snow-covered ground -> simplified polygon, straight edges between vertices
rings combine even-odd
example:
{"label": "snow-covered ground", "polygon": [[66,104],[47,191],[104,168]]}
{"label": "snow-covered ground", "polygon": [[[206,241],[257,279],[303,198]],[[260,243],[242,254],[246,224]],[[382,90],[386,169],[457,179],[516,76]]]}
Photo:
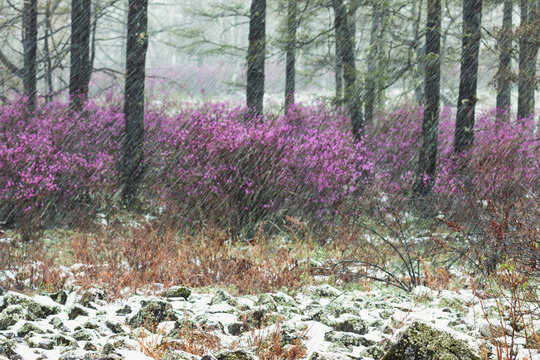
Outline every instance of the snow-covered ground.
{"label": "snow-covered ground", "polygon": [[[379,359],[398,339],[402,331],[415,321],[419,321],[463,341],[477,354],[497,342],[504,343],[505,339],[502,333],[496,333],[501,327],[494,298],[480,301],[471,291],[435,291],[422,287],[409,294],[383,286],[375,286],[369,291],[352,290],[343,292],[328,285],[309,286],[293,296],[280,292],[255,296],[234,297],[222,290],[193,291],[181,287],[155,292],[151,295],[141,293],[123,300],[108,302],[102,291],[75,289],[68,293],[44,294],[31,297],[13,292],[4,291],[0,298],[0,359],[150,359],[143,353],[141,343],[152,349],[152,344],[168,343],[189,345],[189,334],[213,335],[218,344],[206,351],[224,360],[223,350],[243,349],[248,355],[257,353],[254,339],[279,331],[283,348],[302,342],[306,351],[305,358],[352,359]],[[526,344],[525,331],[518,329],[515,340],[519,346],[519,359],[540,359],[538,344]],[[161,358],[193,360],[197,358],[178,350],[169,349]],[[540,330],[540,313],[532,320],[536,331]],[[513,330],[508,324],[504,324],[507,342]],[[484,312],[494,315],[491,327],[485,319]],[[153,328],[149,325],[153,320],[159,325]],[[151,331],[142,329],[145,324]],[[162,290],[158,285],[151,288]]]}

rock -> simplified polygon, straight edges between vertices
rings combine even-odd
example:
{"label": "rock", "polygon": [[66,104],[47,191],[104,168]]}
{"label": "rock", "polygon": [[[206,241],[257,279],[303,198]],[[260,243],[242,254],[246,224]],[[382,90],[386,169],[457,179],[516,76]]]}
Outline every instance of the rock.
{"label": "rock", "polygon": [[15,314],[14,315],[0,314],[0,330],[6,330],[10,327],[16,324],[20,317],[19,315]]}
{"label": "rock", "polygon": [[324,340],[329,342],[342,344],[346,347],[357,346],[363,346],[367,347],[370,346],[375,345],[375,342],[364,337],[360,335],[354,333],[335,331],[329,331],[324,335]]}
{"label": "rock", "polygon": [[508,327],[508,326],[504,328],[499,324],[495,324],[483,323],[479,328],[479,333],[486,339],[491,339],[501,337],[507,335],[511,335],[512,333],[512,328]]}
{"label": "rock", "polygon": [[131,313],[132,311],[131,307],[128,305],[126,305],[119,309],[115,312],[116,315],[121,316],[127,315]]}
{"label": "rock", "polygon": [[99,357],[96,353],[92,352],[87,352],[81,349],[76,349],[78,350],[73,350],[69,351],[61,356],[58,360],[97,360],[100,358]]}
{"label": "rock", "polygon": [[107,328],[109,328],[112,332],[116,334],[120,334],[124,332],[122,326],[122,324],[115,322],[109,321],[111,320],[106,320],[105,324]]}
{"label": "rock", "polygon": [[84,350],[89,351],[97,351],[98,349],[98,348],[94,343],[90,342],[86,342],[83,348]]}
{"label": "rock", "polygon": [[244,350],[225,350],[215,354],[215,358],[218,360],[255,360],[255,357],[250,353]]}
{"label": "rock", "polygon": [[60,308],[57,306],[52,306],[40,303],[36,301],[29,297],[15,293],[11,292],[3,297],[3,304],[0,310],[4,310],[6,308],[11,305],[21,305],[26,311],[26,319],[32,321],[48,317],[50,315],[54,315],[60,313]]}
{"label": "rock", "polygon": [[348,316],[339,318],[334,322],[331,325],[332,328],[337,331],[344,332],[354,333],[359,335],[363,335],[367,333],[369,329],[368,325],[365,321],[358,317],[354,316]]}
{"label": "rock", "polygon": [[91,330],[83,329],[82,329],[73,333],[72,336],[75,340],[80,341],[91,341],[95,340],[95,336]]}
{"label": "rock", "polygon": [[57,346],[68,347],[72,346],[75,347],[77,346],[76,340],[74,338],[60,334],[59,334],[51,336],[53,337],[50,338],[55,342]]}
{"label": "rock", "polygon": [[238,306],[238,303],[234,297],[227,292],[223,290],[219,289],[216,293],[212,298],[210,304],[211,305],[215,305],[224,302],[230,305],[235,307]]}
{"label": "rock", "polygon": [[264,306],[270,310],[271,311],[277,311],[277,305],[274,299],[271,294],[265,293],[260,295],[256,304],[256,305],[260,306]]}
{"label": "rock", "polygon": [[89,314],[87,310],[86,310],[82,307],[78,305],[75,305],[69,309],[68,312],[68,317],[70,320],[74,320],[76,318],[80,316],[89,316]]}
{"label": "rock", "polygon": [[27,335],[31,333],[36,334],[44,334],[44,331],[34,324],[30,322],[26,322],[21,326],[17,332],[17,336],[21,337],[25,337]]}
{"label": "rock", "polygon": [[341,292],[335,288],[327,284],[323,284],[315,287],[313,289],[314,294],[321,297],[335,297],[339,296],[342,292]]}
{"label": "rock", "polygon": [[[203,359],[205,358],[203,355],[202,359],[198,356],[183,351],[170,349],[165,350],[160,359],[163,360],[196,360]],[[210,355],[204,355],[207,356],[212,356]]]}
{"label": "rock", "polygon": [[57,317],[53,317],[49,322],[55,328],[61,331],[68,332],[69,330],[64,324],[61,320],[61,319]]}
{"label": "rock", "polygon": [[362,356],[367,357],[373,359],[379,359],[384,355],[384,351],[381,347],[377,345],[374,345],[369,347],[361,353]]}
{"label": "rock", "polygon": [[173,321],[177,320],[171,305],[167,302],[155,299],[148,301],[141,301],[142,307],[136,315],[127,320],[127,324],[133,328],[144,326],[146,328],[150,330],[158,324],[165,321]]}
{"label": "rock", "polygon": [[173,286],[167,290],[166,295],[167,298],[183,298],[187,300],[187,299],[191,294],[191,290],[186,287],[182,286]]}
{"label": "rock", "polygon": [[116,350],[113,344],[109,343],[106,343],[103,347],[101,353],[103,355],[108,355],[114,353]]}
{"label": "rock", "polygon": [[466,342],[453,338],[451,334],[435,329],[424,323],[418,322],[414,322],[403,334],[397,342],[388,351],[381,360],[420,360],[445,359],[468,360],[480,360],[480,357],[471,350]]}
{"label": "rock", "polygon": [[207,355],[202,356],[201,360],[217,360],[214,356],[210,354],[205,354]]}
{"label": "rock", "polygon": [[23,357],[15,351],[16,348],[18,344],[16,340],[12,339],[5,341],[0,341],[0,356],[4,356],[11,360],[23,360]]}
{"label": "rock", "polygon": [[68,295],[66,291],[62,290],[57,291],[59,292],[48,294],[48,295],[52,300],[62,305],[65,305],[67,300]]}
{"label": "rock", "polygon": [[249,330],[249,328],[246,324],[238,322],[236,323],[235,323],[228,325],[227,329],[230,335],[237,336]]}
{"label": "rock", "polygon": [[31,336],[27,341],[28,346],[31,348],[38,348],[50,350],[54,348],[55,342],[51,339],[49,339],[38,336]]}
{"label": "rock", "polygon": [[0,285],[0,296],[2,296],[4,292],[4,290]]}

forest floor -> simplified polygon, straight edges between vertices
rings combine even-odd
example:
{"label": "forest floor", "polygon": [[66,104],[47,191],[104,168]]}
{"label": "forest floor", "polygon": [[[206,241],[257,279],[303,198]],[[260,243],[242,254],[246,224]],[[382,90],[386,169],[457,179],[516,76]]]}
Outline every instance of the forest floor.
{"label": "forest floor", "polygon": [[[125,227],[105,226],[98,232],[49,231],[42,233],[40,242],[21,244],[14,233],[6,232],[1,239],[0,294],[0,359],[175,359],[196,360],[205,355],[205,360],[288,359],[410,359],[403,354],[408,351],[426,351],[434,359],[452,355],[460,359],[540,359],[540,315],[537,290],[532,298],[526,288],[538,289],[538,279],[528,279],[529,283],[511,287],[508,282],[518,283],[509,269],[502,269],[491,282],[480,283],[469,269],[457,267],[451,272],[428,270],[428,264],[422,263],[421,284],[407,289],[355,276],[359,271],[357,263],[338,268],[346,245],[322,246],[303,233],[299,242],[300,232],[270,239],[259,234],[251,244],[231,243],[226,234],[210,229],[191,234],[177,234],[142,225]],[[423,336],[414,350],[403,344],[403,339],[412,338],[411,332]],[[399,274],[400,262],[388,257],[388,268]],[[409,280],[404,274],[399,279],[405,285]]]}

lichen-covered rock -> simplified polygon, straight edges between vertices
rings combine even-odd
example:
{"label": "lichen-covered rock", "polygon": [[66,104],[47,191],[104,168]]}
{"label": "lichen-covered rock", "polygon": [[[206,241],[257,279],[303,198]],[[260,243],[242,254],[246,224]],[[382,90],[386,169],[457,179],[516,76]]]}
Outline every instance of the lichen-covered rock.
{"label": "lichen-covered rock", "polygon": [[67,300],[68,296],[67,292],[63,290],[59,290],[58,292],[48,294],[49,297],[54,301],[62,305],[65,305]]}
{"label": "lichen-covered rock", "polygon": [[271,311],[277,311],[277,305],[274,299],[271,294],[265,293],[260,295],[256,304],[256,305],[260,306],[264,306],[270,310]]}
{"label": "lichen-covered rock", "polygon": [[375,345],[375,342],[366,338],[363,336],[353,333],[337,331],[329,331],[324,335],[324,340],[329,342],[342,344],[346,347],[357,346],[370,346]]}
{"label": "lichen-covered rock", "polygon": [[11,315],[3,313],[1,314],[0,315],[0,330],[6,330],[10,327],[16,324],[17,322],[21,317],[17,314],[15,314]]}
{"label": "lichen-covered rock", "polygon": [[219,360],[254,360],[255,358],[252,354],[244,350],[225,350],[215,354],[215,357]]}
{"label": "lichen-covered rock", "polygon": [[191,291],[189,288],[182,286],[173,286],[167,290],[166,295],[167,298],[182,298],[186,299],[191,295]]}
{"label": "lichen-covered rock", "polygon": [[169,349],[165,350],[161,357],[161,360],[197,360],[201,359],[201,358],[195,355],[182,351],[178,350],[174,350],[169,348]]}
{"label": "lichen-covered rock", "polygon": [[60,360],[96,360],[100,359],[99,355],[97,353],[93,352],[87,352],[81,349],[76,349],[78,350],[71,350],[62,355],[59,359]]}
{"label": "lichen-covered rock", "polygon": [[11,305],[21,305],[26,311],[26,319],[32,321],[48,317],[50,315],[58,314],[60,312],[60,308],[57,306],[53,306],[45,304],[38,302],[27,296],[11,292],[3,297],[3,304],[0,309],[2,311],[6,308]]}
{"label": "lichen-covered rock", "polygon": [[339,290],[327,284],[323,284],[323,285],[316,286],[311,289],[315,295],[322,297],[336,297],[340,295],[341,293]]}
{"label": "lichen-covered rock", "polygon": [[230,305],[235,307],[239,305],[236,299],[226,291],[219,289],[216,293],[212,298],[210,304],[211,305],[215,305],[224,302]]}
{"label": "lichen-covered rock", "polygon": [[32,337],[28,338],[27,343],[30,348],[39,348],[49,350],[53,349],[55,343],[52,339],[46,338],[39,336],[30,336]]}
{"label": "lichen-covered rock", "polygon": [[76,347],[77,345],[76,340],[73,338],[65,335],[59,334],[50,337],[55,343],[57,346],[68,347]]}
{"label": "lichen-covered rock", "polygon": [[132,311],[131,307],[128,305],[126,305],[116,311],[116,315],[121,316],[127,315],[131,313]]}
{"label": "lichen-covered rock", "polygon": [[109,328],[112,332],[116,334],[120,334],[124,332],[121,324],[117,322],[113,322],[109,320],[106,320],[105,324],[107,328]]}
{"label": "lichen-covered rock", "polygon": [[84,329],[80,329],[82,330],[75,331],[72,335],[73,338],[78,341],[91,341],[95,340],[95,336],[93,332],[90,330]]}
{"label": "lichen-covered rock", "polygon": [[480,360],[480,357],[471,350],[466,342],[454,338],[451,334],[435,329],[428,325],[420,322],[415,322],[406,330],[397,342],[392,346],[381,360],[430,360],[434,359],[445,360]]}
{"label": "lichen-covered rock", "polygon": [[69,309],[68,312],[68,317],[70,320],[74,320],[76,318],[80,316],[89,316],[89,315],[88,311],[81,306],[77,305],[75,305]]}
{"label": "lichen-covered rock", "polygon": [[178,319],[174,312],[171,305],[165,301],[154,299],[153,300],[141,302],[142,308],[132,317],[128,319],[127,324],[133,328],[144,326],[146,328],[150,330],[158,324],[165,321],[174,321]]}
{"label": "lichen-covered rock", "polygon": [[335,331],[354,333],[359,335],[363,335],[367,333],[369,329],[368,325],[365,321],[358,317],[354,316],[346,316],[339,318],[334,322],[330,325]]}
{"label": "lichen-covered rock", "polygon": [[64,324],[61,320],[61,319],[57,317],[53,317],[49,322],[55,328],[61,331],[68,332],[69,330]]}
{"label": "lichen-covered rock", "polygon": [[45,332],[44,331],[34,324],[30,322],[26,322],[19,328],[17,332],[17,336],[22,337],[22,338],[31,333],[36,334],[42,334]]}
{"label": "lichen-covered rock", "polygon": [[[23,360],[23,357],[15,351],[15,350],[18,344],[16,339],[4,339],[0,338],[0,356],[4,356],[11,360]],[[19,340],[23,341],[22,339]]]}

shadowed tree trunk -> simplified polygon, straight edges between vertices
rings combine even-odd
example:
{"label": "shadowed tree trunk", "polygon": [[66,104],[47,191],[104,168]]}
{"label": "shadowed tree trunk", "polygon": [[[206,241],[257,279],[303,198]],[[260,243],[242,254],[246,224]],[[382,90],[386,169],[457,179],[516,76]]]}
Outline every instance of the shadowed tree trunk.
{"label": "shadowed tree trunk", "polygon": [[497,77],[497,91],[496,106],[500,109],[509,109],[511,105],[511,85],[512,71],[511,67],[512,45],[512,19],[513,5],[511,0],[506,0],[504,4],[503,17],[503,23],[499,39],[499,46],[500,50],[499,57],[499,67]]}
{"label": "shadowed tree trunk", "polygon": [[425,84],[425,71],[423,61],[425,50],[421,45],[421,35],[420,26],[422,18],[422,12],[423,0],[413,2],[413,18],[414,20],[413,25],[414,47],[414,56],[413,63],[414,65],[413,78],[415,90],[415,98],[419,106],[424,106],[424,90],[422,85]]}
{"label": "shadowed tree trunk", "polygon": [[334,10],[335,16],[336,43],[339,43],[339,56],[343,65],[344,93],[344,101],[350,113],[352,130],[354,136],[358,141],[363,134],[364,125],[362,111],[362,103],[358,92],[357,79],[357,73],[355,63],[353,35],[349,24],[347,11],[343,0],[332,0],[332,5]]}
{"label": "shadowed tree trunk", "polygon": [[379,29],[382,19],[381,9],[376,4],[373,7],[374,14],[373,14],[370,37],[370,45],[367,58],[367,72],[365,80],[364,108],[365,122],[369,125],[373,120],[373,116],[376,94],[376,79],[378,75],[376,62],[379,54]]}
{"label": "shadowed tree trunk", "polygon": [[80,109],[87,99],[89,82],[91,73],[90,64],[90,41],[91,19],[91,0],[72,0],[71,17],[71,51],[70,78],[69,91],[71,104],[74,109]]}
{"label": "shadowed tree trunk", "polygon": [[482,0],[463,0],[463,30],[460,81],[454,144],[454,153],[458,153],[469,150],[472,146],[474,142],[475,108],[477,100],[477,94],[478,62],[481,33]]}
{"label": "shadowed tree trunk", "polygon": [[341,44],[338,40],[338,35],[336,30],[335,37],[335,62],[334,66],[335,84],[335,97],[334,102],[336,106],[341,106],[343,101],[343,68],[342,61],[340,56],[341,52],[340,46]]}
{"label": "shadowed tree trunk", "polygon": [[24,0],[23,15],[23,53],[24,59],[23,78],[24,92],[28,99],[28,105],[31,111],[35,110],[37,87],[36,64],[37,56],[37,0]]}
{"label": "shadowed tree trunk", "polygon": [[518,117],[527,117],[534,113],[534,106],[535,104],[534,97],[536,86],[536,61],[538,50],[538,18],[537,5],[535,1],[521,0],[521,15],[519,53],[519,66],[518,89]]}
{"label": "shadowed tree trunk", "polygon": [[254,115],[262,115],[263,111],[264,86],[265,80],[265,56],[266,34],[266,0],[252,0],[250,12],[249,37],[249,41],[247,59],[247,83],[246,90],[247,106]]}
{"label": "shadowed tree trunk", "polygon": [[298,18],[298,7],[297,0],[289,0],[288,3],[287,26],[287,37],[286,60],[286,73],[285,96],[285,113],[287,113],[291,105],[295,103],[295,79],[296,49]]}
{"label": "shadowed tree trunk", "polygon": [[144,92],[146,55],[148,44],[147,19],[148,0],[129,0],[127,35],[126,60],[125,99],[124,105],[125,121],[125,137],[123,147],[122,201],[127,208],[133,208],[136,203],[136,198],[139,184],[142,178],[143,170],[144,116]]}
{"label": "shadowed tree trunk", "polygon": [[425,107],[422,128],[422,143],[420,154],[415,186],[415,193],[421,195],[427,194],[430,190],[436,175],[436,169],[438,138],[439,108],[440,100],[440,73],[441,15],[441,0],[427,0],[426,50],[425,73]]}

